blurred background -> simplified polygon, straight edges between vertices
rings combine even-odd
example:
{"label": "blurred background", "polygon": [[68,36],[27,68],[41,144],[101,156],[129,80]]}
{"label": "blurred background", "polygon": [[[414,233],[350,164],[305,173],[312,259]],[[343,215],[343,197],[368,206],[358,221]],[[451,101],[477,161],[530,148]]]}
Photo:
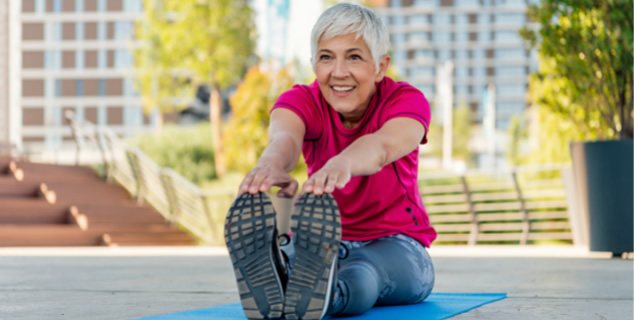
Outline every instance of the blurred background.
{"label": "blurred background", "polygon": [[[309,83],[315,79],[310,62],[310,30],[321,12],[339,0],[0,0],[0,153],[36,162],[90,165],[132,190],[141,189],[117,178],[116,152],[111,151],[108,162],[103,141],[122,141],[129,163],[128,180],[140,180],[134,160],[140,152],[154,167],[171,169],[197,188],[233,195],[242,176],[253,167],[266,144],[269,112],[278,95],[297,83]],[[631,169],[632,107],[632,2],[628,0],[585,1],[535,0],[367,0],[358,2],[375,10],[389,28],[392,62],[388,74],[421,90],[431,103],[433,116],[428,144],[420,147],[421,185],[450,184],[433,197],[424,200],[430,213],[440,216],[458,212],[470,224],[476,212],[519,213],[511,219],[527,240],[528,220],[558,222],[575,223],[572,213],[587,197],[578,179],[565,178],[575,152],[569,148],[576,142],[603,141],[626,141],[630,149],[611,156],[600,150],[610,168],[618,159]],[[467,183],[498,181],[504,174],[506,193],[493,197],[494,189],[469,189]],[[572,243],[574,227],[548,224],[549,235],[557,233],[563,242]],[[519,186],[535,178],[533,198],[538,203],[531,207]],[[293,174],[301,181],[307,177],[302,159]],[[450,229],[467,241],[471,224],[459,230]],[[631,199],[631,173],[626,178],[625,198]],[[228,201],[213,213],[220,222]],[[109,134],[91,134],[87,128],[100,128]],[[434,188],[422,188],[428,198]],[[481,200],[470,197],[479,190]],[[503,216],[487,216],[497,222]],[[631,206],[625,211],[631,220]]]}

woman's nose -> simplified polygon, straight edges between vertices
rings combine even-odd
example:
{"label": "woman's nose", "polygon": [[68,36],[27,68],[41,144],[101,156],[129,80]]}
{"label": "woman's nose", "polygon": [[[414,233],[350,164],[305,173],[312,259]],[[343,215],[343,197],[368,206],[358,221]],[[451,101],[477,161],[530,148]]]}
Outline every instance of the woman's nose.
{"label": "woman's nose", "polygon": [[337,60],[335,64],[333,72],[333,76],[338,78],[342,78],[348,76],[349,72],[348,67],[345,61],[346,60]]}

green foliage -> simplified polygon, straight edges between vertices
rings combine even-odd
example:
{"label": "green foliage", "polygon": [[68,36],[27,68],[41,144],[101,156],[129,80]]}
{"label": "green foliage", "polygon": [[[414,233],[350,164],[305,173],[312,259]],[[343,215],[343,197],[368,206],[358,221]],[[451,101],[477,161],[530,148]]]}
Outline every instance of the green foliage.
{"label": "green foliage", "polygon": [[521,118],[517,116],[513,116],[510,122],[507,132],[509,138],[508,145],[505,151],[505,156],[506,158],[512,166],[517,166],[522,162],[521,147],[521,142],[526,139],[527,135],[527,130],[524,122]]}
{"label": "green foliage", "polygon": [[211,132],[210,125],[206,123],[190,127],[166,126],[158,133],[140,135],[134,138],[131,142],[136,145],[160,166],[170,168],[174,170],[190,181],[200,186],[217,177],[214,168],[214,154],[211,144],[209,143]]}
{"label": "green foliage", "polygon": [[157,107],[166,107],[175,104],[168,98],[177,97],[192,97],[194,87],[191,82],[207,83],[214,87],[225,88],[239,81],[250,61],[254,49],[255,29],[252,11],[245,0],[144,0],[144,18],[137,24],[136,35],[142,44],[135,50],[135,68],[137,72],[136,84],[143,97],[145,110]]}
{"label": "green foliage", "polygon": [[255,66],[248,71],[243,82],[238,87],[235,94],[231,97],[232,115],[229,121],[223,129],[223,137],[228,169],[246,173],[256,165],[257,161],[267,145],[268,141],[267,135],[271,109],[279,95],[293,86],[294,80],[289,67],[276,72],[265,70],[260,66]]}
{"label": "green foliage", "polygon": [[[473,165],[473,153],[469,147],[469,143],[472,136],[472,130],[471,111],[469,107],[463,104],[453,109],[452,126],[452,157],[457,160],[462,160],[468,165]],[[442,157],[443,137],[443,133],[444,127],[440,121],[433,122],[430,126],[430,131],[428,134],[428,140],[431,146],[431,154],[438,157]]]}
{"label": "green foliage", "polygon": [[[531,76],[529,97],[530,101],[548,110],[539,110],[541,119],[555,122],[546,124],[544,129],[558,129],[562,126],[572,125],[575,129],[568,130],[569,136],[560,136],[556,130],[546,134],[547,139],[581,139],[586,140],[624,138],[632,138],[633,134],[632,86],[633,58],[633,31],[632,0],[583,0],[577,1],[555,0],[542,0],[540,6],[531,6],[529,12],[531,19],[541,25],[537,32],[525,27],[521,32],[522,36],[538,49],[540,61],[539,71]],[[557,144],[566,146],[570,140],[563,140]],[[557,126],[556,121],[567,122]]]}

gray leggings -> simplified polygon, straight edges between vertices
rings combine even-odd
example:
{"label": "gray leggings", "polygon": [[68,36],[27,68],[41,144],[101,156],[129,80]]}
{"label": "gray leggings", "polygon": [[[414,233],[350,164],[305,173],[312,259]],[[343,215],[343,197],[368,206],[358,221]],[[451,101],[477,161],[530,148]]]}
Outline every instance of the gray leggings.
{"label": "gray leggings", "polygon": [[336,315],[352,315],[364,313],[376,305],[390,305],[413,304],[421,302],[431,293],[434,283],[434,268],[430,257],[423,245],[409,237],[399,234],[368,241],[342,241],[342,245],[349,251],[346,257],[341,257],[338,271],[339,289],[343,295],[347,295],[345,304],[341,310],[336,310]]}

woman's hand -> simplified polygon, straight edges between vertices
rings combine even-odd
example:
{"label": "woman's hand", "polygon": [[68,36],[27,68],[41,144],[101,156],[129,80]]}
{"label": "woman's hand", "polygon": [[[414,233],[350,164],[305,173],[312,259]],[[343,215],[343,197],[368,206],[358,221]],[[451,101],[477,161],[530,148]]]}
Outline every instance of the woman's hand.
{"label": "woman's hand", "polygon": [[283,197],[290,198],[294,196],[298,188],[298,182],[283,170],[274,166],[264,165],[259,164],[246,175],[239,188],[239,193],[245,193],[256,194],[259,192],[266,192],[273,186],[277,186],[282,188],[277,194],[278,197]]}
{"label": "woman's hand", "polygon": [[330,160],[318,171],[313,174],[303,185],[302,192],[305,193],[313,193],[316,195],[321,195],[324,193],[330,193],[334,192],[335,188],[340,189],[344,188],[351,178],[351,165],[346,161],[340,157],[335,157]]}

